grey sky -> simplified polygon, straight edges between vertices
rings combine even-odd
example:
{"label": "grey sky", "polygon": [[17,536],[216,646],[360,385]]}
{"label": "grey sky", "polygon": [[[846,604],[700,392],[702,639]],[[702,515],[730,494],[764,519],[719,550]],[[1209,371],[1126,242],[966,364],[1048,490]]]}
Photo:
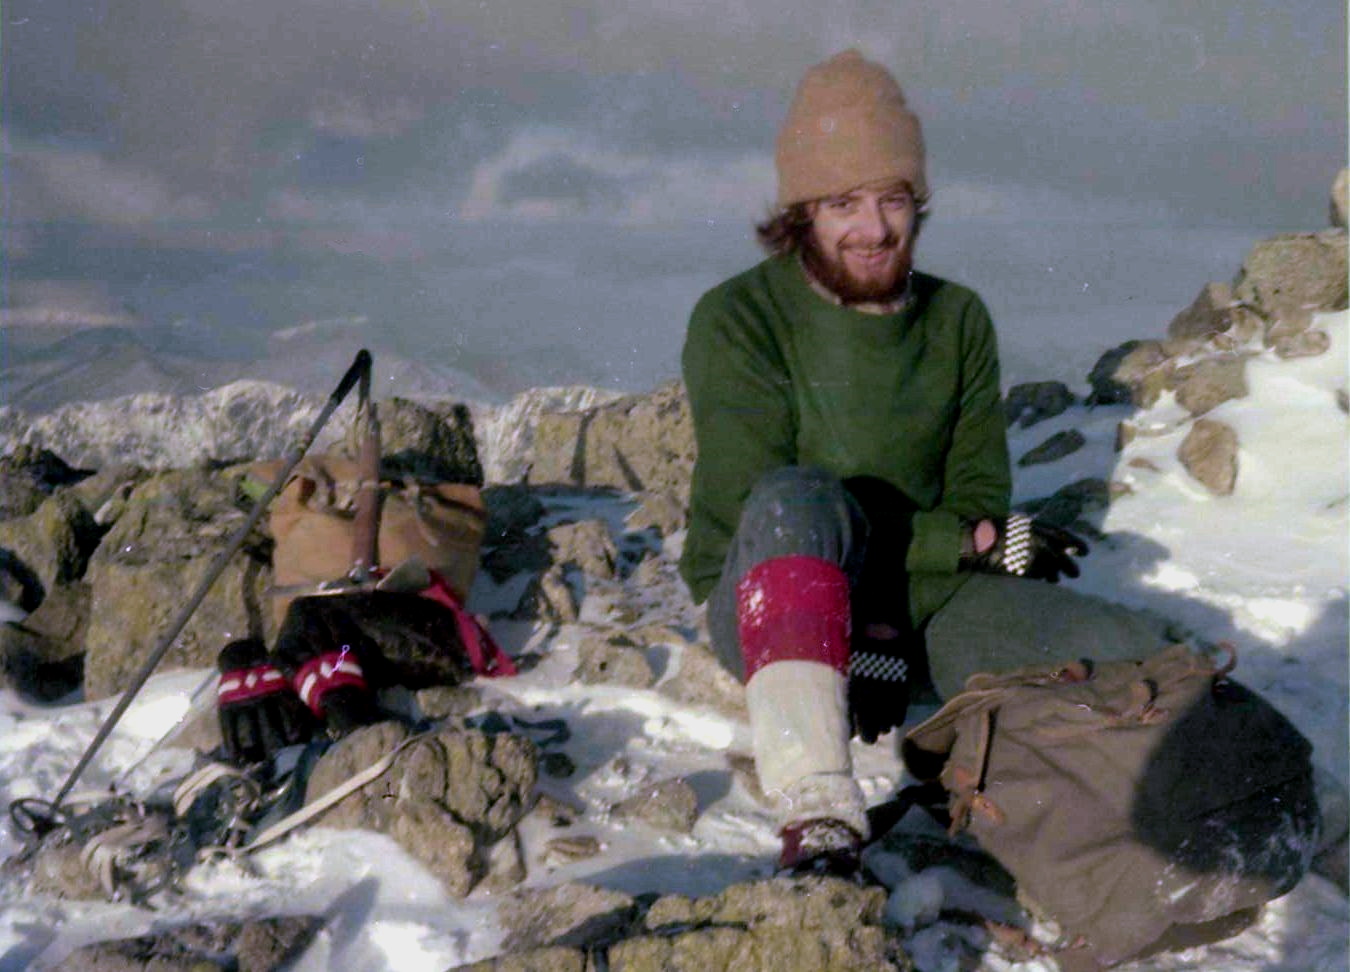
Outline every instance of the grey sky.
{"label": "grey sky", "polygon": [[428,368],[427,387],[480,387],[502,396],[532,385],[580,382],[638,389],[675,375],[688,311],[703,290],[758,258],[751,229],[775,194],[771,143],[796,83],[808,66],[851,45],[891,68],[924,122],[934,199],[918,265],[978,288],[998,320],[1005,381],[1052,377],[1080,380],[1100,351],[1125,338],[1158,334],[1207,279],[1227,279],[1258,237],[1325,226],[1329,186],[1346,159],[1346,8],[1332,0],[514,0],[7,0],[0,8],[0,207],[0,401],[119,394],[131,383],[108,354],[103,379],[56,389],[59,362],[104,347],[133,348],[139,376],[166,375],[163,390],[199,389],[244,375],[277,374],[327,387],[332,355],[363,346]]}
{"label": "grey sky", "polygon": [[[1345,158],[1345,8],[1334,1],[1031,0],[897,3],[892,0],[684,0],[680,3],[397,0],[381,3],[322,0],[136,0],[10,0],[3,13],[7,212],[10,220],[69,219],[134,224],[234,215],[322,221],[356,214],[352,201],[384,204],[389,219],[458,215],[482,166],[496,166],[496,183],[480,189],[479,214],[557,215],[547,204],[577,187],[569,213],[614,214],[616,194],[657,196],[682,170],[769,159],[770,142],[794,83],[809,63],[855,44],[894,70],[927,125],[936,188],[966,182],[996,192],[1046,184],[1068,194],[1156,202],[1191,220],[1307,224],[1324,209],[1327,187]],[[772,194],[771,174],[761,167],[709,192],[759,191],[755,212]],[[540,206],[522,208],[537,177]]]}

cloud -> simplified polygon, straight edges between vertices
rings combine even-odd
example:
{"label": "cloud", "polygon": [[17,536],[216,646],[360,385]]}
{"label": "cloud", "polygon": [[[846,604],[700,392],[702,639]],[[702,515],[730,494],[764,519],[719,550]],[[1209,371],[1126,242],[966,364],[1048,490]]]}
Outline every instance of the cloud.
{"label": "cloud", "polygon": [[584,216],[628,224],[650,224],[731,217],[739,221],[759,218],[772,197],[774,182],[772,163],[767,154],[701,153],[672,157],[624,152],[602,147],[589,138],[568,130],[545,127],[520,130],[500,154],[481,163],[475,170],[470,189],[458,215],[467,219],[556,219]]}
{"label": "cloud", "polygon": [[[286,188],[316,189],[330,179],[351,194],[395,193],[415,182],[432,183],[477,207],[588,213],[614,206],[636,212],[651,187],[680,184],[679,166],[714,177],[724,160],[757,158],[767,150],[793,87],[808,64],[853,44],[894,69],[933,134],[935,150],[975,145],[978,152],[952,152],[952,176],[995,171],[1092,188],[1208,194],[1220,209],[1237,193],[1292,206],[1288,174],[1339,164],[1345,139],[1345,10],[1321,0],[1180,6],[1152,0],[1023,0],[1002,6],[962,0],[922,8],[878,0],[695,0],[635,5],[631,0],[387,0],[242,0],[228,4],[205,0],[10,0],[1,37],[7,124],[33,138],[95,146],[107,165],[158,186],[166,206],[188,199],[256,202]],[[592,147],[568,158],[595,171],[487,172],[517,135],[551,125],[581,133]],[[1200,175],[1172,188],[1227,140],[1268,158],[1256,185],[1208,184]],[[1280,162],[1292,138],[1302,139],[1299,164]],[[349,154],[366,160],[362,171],[340,171]],[[1298,114],[1307,123],[1290,135],[1287,120]],[[1170,143],[1205,140],[1194,150]]]}
{"label": "cloud", "polygon": [[210,217],[215,209],[203,196],[177,192],[157,173],[105,158],[102,153],[89,149],[58,148],[34,144],[6,133],[4,142],[7,165],[7,191],[9,195],[7,221],[31,224],[55,220],[82,220],[115,226],[131,226],[168,221],[191,221]]}

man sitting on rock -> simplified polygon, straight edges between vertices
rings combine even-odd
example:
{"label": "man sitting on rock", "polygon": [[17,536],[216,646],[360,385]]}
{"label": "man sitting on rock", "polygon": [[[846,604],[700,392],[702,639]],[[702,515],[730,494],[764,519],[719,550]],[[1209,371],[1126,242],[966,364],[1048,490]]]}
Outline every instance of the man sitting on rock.
{"label": "man sitting on rock", "polygon": [[994,332],[984,303],[967,288],[912,270],[912,257],[929,199],[921,126],[889,72],[850,50],[812,68],[801,82],[777,142],[778,210],[758,231],[770,258],[708,292],[694,309],[682,357],[698,448],[682,573],[697,602],[706,600],[712,642],[723,664],[745,681],[758,772],[782,828],[782,869],[851,871],[868,828],[863,795],[851,773],[850,730],[869,743],[904,721],[910,684],[927,664],[937,691],[948,697],[974,672],[1071,658],[1142,657],[1167,643],[1162,624],[1118,607],[1040,582],[1079,574],[1073,558],[1087,550],[1074,536],[1009,511],[1011,481]]}

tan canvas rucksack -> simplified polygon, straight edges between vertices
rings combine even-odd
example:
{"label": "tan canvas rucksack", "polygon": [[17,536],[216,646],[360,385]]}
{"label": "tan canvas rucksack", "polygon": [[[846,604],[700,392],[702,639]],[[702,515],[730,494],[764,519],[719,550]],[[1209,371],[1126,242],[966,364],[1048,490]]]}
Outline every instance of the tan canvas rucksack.
{"label": "tan canvas rucksack", "polygon": [[937,713],[905,735],[905,763],[919,780],[940,780],[949,796],[953,830],[966,830],[1011,873],[1026,906],[1062,929],[1062,968],[1104,968],[1151,952],[1215,940],[1239,930],[1261,904],[1290,890],[1309,867],[1319,827],[1308,740],[1266,701],[1234,681],[1201,654],[1177,645],[1146,660],[1020,669],[1003,675],[977,675]]}

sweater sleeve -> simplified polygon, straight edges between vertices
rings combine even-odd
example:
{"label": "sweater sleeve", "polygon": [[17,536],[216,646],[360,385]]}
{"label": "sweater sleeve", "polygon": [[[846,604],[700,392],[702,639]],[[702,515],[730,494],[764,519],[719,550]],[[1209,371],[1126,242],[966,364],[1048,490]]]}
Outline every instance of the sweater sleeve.
{"label": "sweater sleeve", "polygon": [[707,598],[718,578],[745,499],[759,478],[771,470],[794,462],[795,425],[789,380],[783,358],[767,327],[750,310],[722,288],[704,296],[693,312],[681,360],[698,447],[691,487],[689,528],[680,564],[681,573],[697,603]]}
{"label": "sweater sleeve", "polygon": [[963,314],[960,369],[960,403],[951,443],[944,460],[942,498],[935,509],[914,515],[914,538],[907,555],[907,567],[911,573],[955,573],[960,549],[960,521],[983,516],[1003,516],[1008,512],[1011,493],[1011,478],[1004,412],[1002,408],[996,338],[988,312],[979,298],[973,298]]}

